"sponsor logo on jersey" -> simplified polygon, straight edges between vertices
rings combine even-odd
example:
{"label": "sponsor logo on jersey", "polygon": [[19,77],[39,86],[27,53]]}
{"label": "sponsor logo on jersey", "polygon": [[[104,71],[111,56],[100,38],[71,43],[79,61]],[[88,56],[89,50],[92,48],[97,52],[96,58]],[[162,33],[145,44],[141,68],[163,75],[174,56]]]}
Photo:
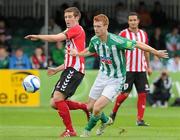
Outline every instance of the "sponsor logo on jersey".
{"label": "sponsor logo on jersey", "polygon": [[110,57],[100,56],[102,62],[106,64],[112,64],[112,61]]}

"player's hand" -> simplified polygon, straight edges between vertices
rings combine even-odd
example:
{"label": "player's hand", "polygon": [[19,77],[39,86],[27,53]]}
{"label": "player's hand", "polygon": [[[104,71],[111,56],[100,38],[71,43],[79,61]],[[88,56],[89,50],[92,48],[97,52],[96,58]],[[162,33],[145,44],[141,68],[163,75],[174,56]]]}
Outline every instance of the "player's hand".
{"label": "player's hand", "polygon": [[66,53],[73,56],[77,56],[78,52],[75,48],[66,48]]}
{"label": "player's hand", "polygon": [[48,76],[51,76],[56,74],[57,72],[56,68],[48,67],[47,72]]}
{"label": "player's hand", "polygon": [[37,35],[28,35],[23,38],[28,39],[33,41],[37,41],[38,39]]}
{"label": "player's hand", "polygon": [[150,76],[152,74],[152,70],[149,66],[147,69],[147,74]]}
{"label": "player's hand", "polygon": [[156,56],[160,58],[169,58],[167,50],[158,50]]}

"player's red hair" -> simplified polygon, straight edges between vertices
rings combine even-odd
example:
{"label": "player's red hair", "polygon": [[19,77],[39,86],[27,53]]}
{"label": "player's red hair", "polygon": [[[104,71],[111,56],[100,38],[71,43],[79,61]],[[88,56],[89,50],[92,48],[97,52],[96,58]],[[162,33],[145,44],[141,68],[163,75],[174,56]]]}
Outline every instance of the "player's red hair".
{"label": "player's red hair", "polygon": [[98,14],[100,15],[95,16],[93,20],[94,21],[100,22],[99,21],[103,22],[104,25],[109,25],[109,20],[107,16],[103,14]]}

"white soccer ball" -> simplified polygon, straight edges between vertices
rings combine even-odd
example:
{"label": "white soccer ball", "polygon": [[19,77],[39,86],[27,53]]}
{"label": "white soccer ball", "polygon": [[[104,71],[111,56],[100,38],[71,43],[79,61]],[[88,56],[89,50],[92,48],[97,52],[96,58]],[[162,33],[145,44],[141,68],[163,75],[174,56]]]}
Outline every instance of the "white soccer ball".
{"label": "white soccer ball", "polygon": [[37,91],[40,87],[40,80],[37,76],[33,75],[28,75],[28,76],[24,78],[23,82],[23,86],[26,92],[27,91],[29,93],[33,93]]}

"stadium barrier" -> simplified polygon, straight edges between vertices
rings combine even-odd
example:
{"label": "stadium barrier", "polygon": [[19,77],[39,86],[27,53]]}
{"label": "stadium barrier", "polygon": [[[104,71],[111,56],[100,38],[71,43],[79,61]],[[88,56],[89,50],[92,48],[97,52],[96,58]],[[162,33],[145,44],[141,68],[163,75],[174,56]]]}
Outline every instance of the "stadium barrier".
{"label": "stadium barrier", "polygon": [[39,106],[40,104],[40,95],[38,90],[35,94],[26,93],[22,85],[22,82],[24,78],[28,75],[35,75],[39,77],[39,71],[37,70],[0,70],[0,107],[5,106],[12,107],[10,106],[21,107],[30,107]]}

